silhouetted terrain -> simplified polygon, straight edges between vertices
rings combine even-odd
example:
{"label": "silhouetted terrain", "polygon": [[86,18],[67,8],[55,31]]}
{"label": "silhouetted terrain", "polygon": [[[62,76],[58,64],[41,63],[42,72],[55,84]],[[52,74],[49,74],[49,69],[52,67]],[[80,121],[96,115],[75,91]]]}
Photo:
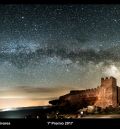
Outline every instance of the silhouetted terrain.
{"label": "silhouetted terrain", "polygon": [[12,110],[6,111],[0,111],[0,118],[14,118],[12,119],[17,118],[24,118],[25,120],[26,116],[28,118],[36,118],[38,115],[40,119],[41,118],[45,119],[46,117],[46,113],[52,110],[51,106],[39,106],[37,107],[29,107],[17,108]]}

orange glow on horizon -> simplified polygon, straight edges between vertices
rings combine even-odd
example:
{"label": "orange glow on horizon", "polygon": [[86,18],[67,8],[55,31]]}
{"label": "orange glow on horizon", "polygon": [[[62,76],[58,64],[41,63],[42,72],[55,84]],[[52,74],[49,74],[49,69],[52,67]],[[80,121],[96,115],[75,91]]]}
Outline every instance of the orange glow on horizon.
{"label": "orange glow on horizon", "polygon": [[25,107],[36,106],[42,106],[49,105],[48,102],[50,100],[37,100],[23,99],[0,99],[0,109],[11,108]]}
{"label": "orange glow on horizon", "polygon": [[60,96],[64,95],[65,94],[70,92],[69,88],[64,87],[51,88],[39,88],[23,87],[14,87],[14,88],[1,90],[0,99],[0,109],[11,108],[23,107],[38,106],[42,106],[49,105],[49,103],[48,102],[53,99],[55,99]]}

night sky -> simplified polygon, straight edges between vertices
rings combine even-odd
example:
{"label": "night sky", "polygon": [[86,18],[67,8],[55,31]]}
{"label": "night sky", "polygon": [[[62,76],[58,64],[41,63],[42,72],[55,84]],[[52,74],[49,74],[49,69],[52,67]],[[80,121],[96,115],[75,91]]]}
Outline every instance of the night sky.
{"label": "night sky", "polygon": [[71,90],[78,89],[94,88],[100,85],[100,77],[112,76],[116,77],[118,86],[120,86],[120,5],[76,5],[78,4],[72,5],[73,4],[59,5],[56,4],[52,5],[34,5],[28,5],[30,4],[22,5],[0,5],[0,108],[6,108],[24,106],[28,106],[47,105],[49,100],[51,100],[67,93]]}

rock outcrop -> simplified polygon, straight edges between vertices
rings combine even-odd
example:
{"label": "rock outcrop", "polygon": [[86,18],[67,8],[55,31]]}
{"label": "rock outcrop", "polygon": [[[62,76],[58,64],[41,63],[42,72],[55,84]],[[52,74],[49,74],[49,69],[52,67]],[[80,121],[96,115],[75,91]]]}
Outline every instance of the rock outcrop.
{"label": "rock outcrop", "polygon": [[107,76],[104,80],[104,78],[101,78],[101,85],[96,88],[92,89],[81,90],[77,90],[69,91],[71,92],[65,95],[61,96],[60,96],[58,100],[55,100],[49,101],[50,104],[61,107],[61,109],[72,110],[76,110],[81,108],[86,107],[89,105],[92,105],[104,108],[111,106],[113,107],[117,107],[120,103],[120,87],[117,86],[116,79],[113,77],[107,78]]}

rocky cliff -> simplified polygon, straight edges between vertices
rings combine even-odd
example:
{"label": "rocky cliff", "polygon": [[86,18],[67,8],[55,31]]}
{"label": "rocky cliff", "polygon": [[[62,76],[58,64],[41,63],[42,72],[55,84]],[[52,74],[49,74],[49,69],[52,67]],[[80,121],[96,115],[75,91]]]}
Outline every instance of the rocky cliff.
{"label": "rocky cliff", "polygon": [[61,96],[60,96],[58,100],[53,100],[48,102],[51,104],[57,106],[61,107],[60,108],[68,111],[69,110],[76,110],[81,108],[86,107],[89,105],[92,105],[104,108],[110,106],[114,107],[118,106],[118,105],[120,101],[120,89],[117,85],[116,83],[116,79],[113,77],[109,77],[111,78],[101,78],[101,85],[96,88],[92,89],[80,90],[69,91],[71,92],[65,95]]}

